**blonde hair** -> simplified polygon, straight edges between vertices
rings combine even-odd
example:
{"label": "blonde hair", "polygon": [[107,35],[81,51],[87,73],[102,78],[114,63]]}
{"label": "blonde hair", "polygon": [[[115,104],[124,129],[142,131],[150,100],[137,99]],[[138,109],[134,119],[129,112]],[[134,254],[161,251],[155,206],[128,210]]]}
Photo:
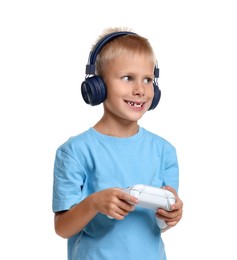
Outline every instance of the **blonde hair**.
{"label": "blonde hair", "polygon": [[[113,59],[121,55],[125,55],[127,56],[137,54],[147,56],[147,59],[150,59],[151,63],[153,63],[155,68],[156,60],[153,49],[151,45],[147,39],[139,35],[135,34],[129,34],[121,36],[114,39],[109,42],[101,49],[96,58],[96,63],[95,61],[96,69],[96,74],[103,77],[104,69],[107,63]],[[100,40],[107,35],[111,33],[124,31],[133,32],[132,29],[115,27],[116,28],[108,28],[103,31],[103,34],[100,35],[96,43]],[[94,48],[96,44],[91,48]]]}

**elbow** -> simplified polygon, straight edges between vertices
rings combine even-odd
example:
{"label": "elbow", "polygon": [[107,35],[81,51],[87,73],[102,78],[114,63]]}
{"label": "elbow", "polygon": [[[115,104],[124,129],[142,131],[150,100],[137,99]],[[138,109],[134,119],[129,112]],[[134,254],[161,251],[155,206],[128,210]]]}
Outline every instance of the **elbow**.
{"label": "elbow", "polygon": [[65,223],[63,222],[62,213],[57,213],[55,214],[54,223],[54,229],[56,234],[61,237],[65,239],[68,239],[70,236],[67,231],[65,227]]}
{"label": "elbow", "polygon": [[71,236],[68,236],[64,230],[56,225],[55,226],[55,233],[62,238],[67,239]]}

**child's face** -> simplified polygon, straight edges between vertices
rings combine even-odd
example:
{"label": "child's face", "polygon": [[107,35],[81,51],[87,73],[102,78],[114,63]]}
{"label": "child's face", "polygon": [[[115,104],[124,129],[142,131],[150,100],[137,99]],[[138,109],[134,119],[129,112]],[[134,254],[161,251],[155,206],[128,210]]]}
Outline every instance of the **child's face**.
{"label": "child's face", "polygon": [[105,72],[103,78],[105,82],[107,89],[107,97],[104,103],[105,113],[111,116],[115,116],[117,120],[121,119],[123,120],[136,121],[140,119],[146,111],[150,108],[154,94],[153,80],[154,78],[154,64],[144,55],[135,54],[128,56],[125,55],[117,57],[112,60],[108,62],[104,71]]}

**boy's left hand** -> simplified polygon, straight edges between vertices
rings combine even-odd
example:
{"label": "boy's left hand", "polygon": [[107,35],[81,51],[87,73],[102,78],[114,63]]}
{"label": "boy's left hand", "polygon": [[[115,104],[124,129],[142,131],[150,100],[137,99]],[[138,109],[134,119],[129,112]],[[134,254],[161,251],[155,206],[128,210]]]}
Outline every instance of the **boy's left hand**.
{"label": "boy's left hand", "polygon": [[156,213],[156,216],[161,219],[165,221],[168,226],[169,227],[165,229],[167,230],[169,228],[173,227],[181,220],[183,211],[183,203],[181,199],[179,197],[177,193],[173,188],[169,186],[164,186],[166,187],[161,187],[163,188],[170,191],[175,195],[176,201],[171,207],[172,209],[172,211],[167,211],[163,209],[158,209]]}

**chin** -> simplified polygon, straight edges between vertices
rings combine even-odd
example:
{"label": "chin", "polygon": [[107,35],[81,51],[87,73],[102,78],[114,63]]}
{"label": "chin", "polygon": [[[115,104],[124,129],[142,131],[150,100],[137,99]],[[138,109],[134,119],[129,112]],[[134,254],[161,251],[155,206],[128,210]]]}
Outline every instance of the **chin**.
{"label": "chin", "polygon": [[139,120],[143,117],[144,113],[143,114],[131,116],[130,115],[129,120],[133,122],[137,122]]}

